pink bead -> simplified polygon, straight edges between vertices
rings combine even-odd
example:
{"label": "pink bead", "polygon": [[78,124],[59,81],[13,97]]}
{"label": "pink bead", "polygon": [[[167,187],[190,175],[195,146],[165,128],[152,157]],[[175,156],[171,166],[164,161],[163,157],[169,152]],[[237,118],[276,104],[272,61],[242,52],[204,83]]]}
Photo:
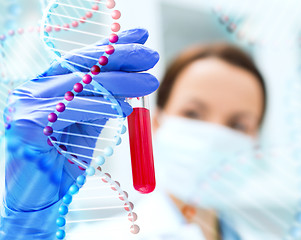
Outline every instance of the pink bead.
{"label": "pink bead", "polygon": [[86,17],[82,16],[84,17],[81,17],[80,21],[81,23],[85,23],[86,21]]}
{"label": "pink bead", "polygon": [[[64,145],[59,145],[59,147],[62,151],[66,152],[67,151],[67,147]],[[62,155],[60,151],[57,152],[61,155]]]}
{"label": "pink bead", "polygon": [[107,45],[105,49],[105,51],[108,55],[112,55],[115,51],[115,48],[111,45]]}
{"label": "pink bead", "polygon": [[107,8],[111,9],[115,7],[116,4],[114,0],[108,0],[106,4]]}
{"label": "pink bead", "polygon": [[[110,188],[114,191],[118,191],[117,190],[114,186]],[[115,180],[116,185],[120,187],[120,183],[116,181]]]}
{"label": "pink bead", "polygon": [[[74,162],[68,159],[68,161],[70,164],[74,164]],[[71,156],[77,159],[77,156],[72,154]]]}
{"label": "pink bead", "polygon": [[72,27],[78,27],[79,23],[77,21],[73,21],[72,23]]}
{"label": "pink bead", "polygon": [[59,112],[64,112],[65,111],[65,107],[66,108],[64,103],[58,103],[56,106],[56,110]]}
{"label": "pink bead", "polygon": [[103,66],[107,65],[108,61],[108,58],[105,56],[101,56],[99,59],[99,64]]}
{"label": "pink bead", "polygon": [[100,69],[99,66],[95,65],[93,67],[92,65],[91,72],[93,75],[96,75],[100,73]]}
{"label": "pink bead", "polygon": [[11,113],[15,112],[15,108],[14,107],[10,107],[9,106],[8,111]]}
{"label": "pink bead", "polygon": [[6,37],[3,33],[1,36],[0,34],[0,40],[3,41],[7,38]]}
{"label": "pink bead", "polygon": [[[78,166],[79,169],[83,171],[86,169],[80,166]],[[86,160],[85,162],[84,160],[83,162],[87,164]]]}
{"label": "pink bead", "polygon": [[[109,178],[111,178],[111,175],[109,173],[105,173],[105,175]],[[104,178],[102,178],[102,181],[106,183],[109,182]]]}
{"label": "pink bead", "polygon": [[58,121],[57,120],[57,115],[54,113],[50,113],[48,116],[48,121],[53,123],[54,122]]}
{"label": "pink bead", "polygon": [[12,121],[12,117],[10,116],[6,116],[6,120],[7,122],[11,122]]}
{"label": "pink bead", "polygon": [[48,136],[52,135],[53,131],[53,128],[49,126],[46,126],[43,131],[44,135]]}
{"label": "pink bead", "polygon": [[99,10],[99,6],[97,5],[93,5],[92,8],[92,10],[96,10],[95,11]]}
{"label": "pink bead", "polygon": [[[57,141],[57,139],[55,137],[50,137],[50,139],[48,137],[47,142],[49,146],[55,146],[52,144],[52,141]],[[50,139],[52,139],[50,140]],[[51,140],[53,140],[51,141]]]}
{"label": "pink bead", "polygon": [[113,19],[117,20],[118,19],[121,17],[121,12],[119,10],[115,10],[113,11],[112,11],[111,15]]}
{"label": "pink bead", "polygon": [[111,43],[116,43],[119,39],[118,35],[117,35],[113,33],[113,34],[110,35],[109,40]]}
{"label": "pink bead", "polygon": [[129,221],[134,222],[137,220],[137,214],[133,212],[132,214],[130,213],[129,212],[128,217]]}
{"label": "pink bead", "polygon": [[138,225],[134,225],[130,227],[130,229],[131,233],[136,234],[138,234],[140,230],[139,226]]}
{"label": "pink bead", "polygon": [[58,25],[54,27],[54,29],[57,33],[58,32],[61,30],[61,26],[59,25]]}
{"label": "pink bead", "polygon": [[71,91],[67,91],[69,92],[66,92],[65,96],[65,100],[70,101],[72,101],[74,99],[74,95]]}
{"label": "pink bead", "polygon": [[134,208],[134,204],[131,202],[129,202],[129,207],[126,202],[124,205],[125,207],[123,208],[127,211],[130,211],[130,209],[133,210]]}
{"label": "pink bead", "polygon": [[66,23],[63,25],[63,29],[67,31],[70,27],[70,25]]}
{"label": "pink bead", "polygon": [[120,29],[121,28],[119,23],[113,23],[111,26],[111,30],[114,32],[118,32]]}
{"label": "pink bead", "polygon": [[13,30],[9,30],[8,33],[11,37],[12,36],[15,34],[15,31]]}
{"label": "pink bead", "polygon": [[74,164],[74,162],[72,162],[72,161],[68,159],[68,161],[70,164]]}
{"label": "pink bead", "polygon": [[24,32],[24,29],[23,28],[19,28],[18,31],[18,32],[21,36]]}
{"label": "pink bead", "polygon": [[92,18],[93,15],[92,12],[87,12],[86,15],[87,18]]}
{"label": "pink bead", "polygon": [[75,92],[79,93],[83,91],[83,85],[80,83],[76,83],[73,88]]}
{"label": "pink bead", "polygon": [[85,84],[90,84],[92,81],[92,77],[88,74],[84,76],[83,79],[82,79]]}
{"label": "pink bead", "polygon": [[45,29],[46,32],[48,33],[52,31],[52,27],[51,26],[47,26]]}

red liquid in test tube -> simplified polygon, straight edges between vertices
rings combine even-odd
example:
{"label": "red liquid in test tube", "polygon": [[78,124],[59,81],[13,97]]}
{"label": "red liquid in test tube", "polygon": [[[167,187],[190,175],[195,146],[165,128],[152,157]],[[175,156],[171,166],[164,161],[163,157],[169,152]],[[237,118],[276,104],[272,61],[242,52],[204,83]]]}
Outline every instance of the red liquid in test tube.
{"label": "red liquid in test tube", "polygon": [[147,99],[144,97],[136,99],[131,99],[130,102],[133,107],[133,111],[129,117],[128,115],[128,129],[130,141],[130,147],[132,168],[133,184],[135,189],[141,193],[149,193],[154,190],[156,185],[155,174],[153,153],[151,129],[150,112],[147,105]]}

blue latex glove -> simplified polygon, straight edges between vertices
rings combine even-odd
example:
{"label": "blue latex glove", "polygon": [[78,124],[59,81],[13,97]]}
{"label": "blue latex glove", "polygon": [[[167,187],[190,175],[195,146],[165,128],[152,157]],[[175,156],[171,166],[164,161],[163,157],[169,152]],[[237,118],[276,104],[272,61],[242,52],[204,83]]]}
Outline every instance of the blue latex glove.
{"label": "blue latex glove", "polygon": [[[57,63],[53,63],[49,70],[37,78],[26,83],[14,91],[9,100],[10,106],[16,109],[12,115],[13,119],[10,129],[6,131],[7,145],[6,174],[6,194],[4,200],[4,207],[1,213],[0,239],[24,239],[28,240],[35,239],[54,239],[56,230],[55,222],[61,199],[65,194],[78,175],[84,173],[69,162],[52,147],[46,143],[47,138],[43,134],[43,129],[47,124],[47,117],[55,108],[56,104],[62,100],[65,92],[71,90],[74,84],[81,80]],[[144,46],[149,34],[145,29],[135,29],[120,33],[118,43],[115,47],[115,53],[110,57],[109,62],[94,79],[100,83],[115,96],[117,96],[125,116],[129,115],[132,111],[131,106],[124,101],[124,97],[136,97],[150,94],[158,88],[158,80],[153,76],[147,73],[137,73],[154,67],[159,59],[158,53]],[[95,135],[100,133],[100,129],[92,126],[79,127],[75,124],[62,123],[59,128],[65,132],[70,131],[78,133]],[[96,98],[82,91],[80,99],[74,99],[70,104],[77,106],[84,104],[92,108],[108,112],[113,110],[109,107],[88,101],[83,101],[82,98]],[[92,123],[105,123],[107,119],[91,117],[87,114],[76,112],[75,118],[79,121],[88,121]],[[92,60],[78,60],[76,56],[69,55],[64,57],[75,62],[81,61],[80,64],[91,67],[96,63]],[[103,54],[99,50],[100,46],[108,43],[106,41],[95,46],[95,52],[88,48],[89,56],[98,58]],[[92,139],[89,145],[94,148],[96,143]],[[86,55],[86,49],[78,52]],[[93,155],[92,150],[88,154]]]}

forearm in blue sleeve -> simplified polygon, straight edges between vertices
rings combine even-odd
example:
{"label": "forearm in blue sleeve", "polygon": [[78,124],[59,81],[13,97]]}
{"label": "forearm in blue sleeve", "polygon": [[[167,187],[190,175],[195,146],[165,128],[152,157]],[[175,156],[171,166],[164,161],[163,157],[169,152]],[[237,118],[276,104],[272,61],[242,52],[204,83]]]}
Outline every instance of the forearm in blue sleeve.
{"label": "forearm in blue sleeve", "polygon": [[0,240],[46,240],[54,240],[57,228],[56,224],[56,220],[58,216],[58,209],[61,203],[60,201],[42,210],[30,212],[20,212],[14,211],[10,209],[4,205],[1,210],[0,235]]}

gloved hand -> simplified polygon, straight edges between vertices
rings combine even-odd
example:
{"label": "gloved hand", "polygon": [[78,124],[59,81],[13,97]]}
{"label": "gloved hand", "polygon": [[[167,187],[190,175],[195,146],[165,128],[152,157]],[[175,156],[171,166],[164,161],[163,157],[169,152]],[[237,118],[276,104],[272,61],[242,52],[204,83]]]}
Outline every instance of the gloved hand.
{"label": "gloved hand", "polygon": [[[4,200],[4,208],[1,213],[0,239],[54,239],[56,230],[55,222],[60,201],[76,178],[82,171],[70,163],[52,147],[47,144],[47,138],[43,133],[43,129],[47,124],[47,115],[54,111],[56,104],[62,100],[65,93],[72,89],[73,85],[81,80],[57,63],[53,63],[49,70],[37,78],[26,83],[14,91],[9,100],[9,108],[5,111],[11,113],[13,119],[10,123],[10,129],[6,130],[7,147],[6,170],[6,192]],[[125,97],[136,97],[150,94],[158,88],[158,80],[153,76],[147,73],[136,73],[153,68],[159,59],[158,53],[144,46],[148,36],[148,31],[141,29],[135,29],[120,33],[118,43],[115,47],[115,53],[111,56],[107,65],[102,68],[102,72],[94,78],[117,98],[126,117],[132,112],[131,106],[123,101]],[[63,132],[70,131],[85,134],[98,134],[100,129],[92,126],[87,126],[79,128],[73,123],[61,123],[60,128]],[[108,44],[107,40],[102,43],[97,43],[95,47],[79,50],[80,54],[98,59],[103,53],[100,46]],[[76,106],[83,104],[92,108],[103,109],[108,112],[108,106],[82,100],[93,96],[82,93],[80,99],[70,102]],[[96,63],[92,60],[79,58],[75,55],[69,55],[64,58],[91,68]],[[87,115],[76,112],[75,118],[79,121],[88,121],[94,123],[106,123],[105,118],[90,119]],[[91,141],[91,147],[94,148],[95,142]],[[89,71],[82,67],[81,71]]]}

